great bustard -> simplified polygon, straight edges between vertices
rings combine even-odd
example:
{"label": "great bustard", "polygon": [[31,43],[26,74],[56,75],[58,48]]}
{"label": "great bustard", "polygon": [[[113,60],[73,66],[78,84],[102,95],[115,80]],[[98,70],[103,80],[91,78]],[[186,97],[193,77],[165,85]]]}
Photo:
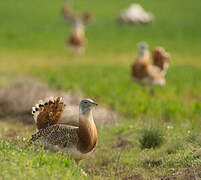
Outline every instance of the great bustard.
{"label": "great bustard", "polygon": [[82,14],[76,14],[72,12],[72,10],[71,5],[69,0],[67,0],[62,10],[62,15],[67,22],[71,23],[72,27],[72,32],[68,39],[66,43],[69,50],[74,51],[80,52],[84,52],[86,46],[87,40],[85,34],[85,25],[91,18],[91,13],[87,12],[86,12]]}
{"label": "great bustard", "polygon": [[80,160],[84,159],[92,153],[97,143],[98,138],[96,126],[93,119],[92,110],[94,106],[97,106],[97,103],[90,99],[81,100],[79,107],[79,127],[62,124],[59,124],[61,117],[63,111],[65,106],[63,101],[61,97],[56,98],[51,98],[44,102],[40,100],[38,104],[34,105],[36,106],[32,108],[32,112],[37,127],[37,131],[32,137],[30,141],[41,141],[48,148],[52,150],[59,150],[64,152],[68,152],[75,159],[78,164]]}
{"label": "great bustard", "polygon": [[148,45],[144,42],[140,43],[139,42],[138,49],[139,47],[139,52],[133,65],[132,66],[132,77],[133,81],[138,83],[142,85],[165,85],[166,81],[164,76],[161,72],[160,68],[150,63],[149,61],[150,53],[149,55]]}

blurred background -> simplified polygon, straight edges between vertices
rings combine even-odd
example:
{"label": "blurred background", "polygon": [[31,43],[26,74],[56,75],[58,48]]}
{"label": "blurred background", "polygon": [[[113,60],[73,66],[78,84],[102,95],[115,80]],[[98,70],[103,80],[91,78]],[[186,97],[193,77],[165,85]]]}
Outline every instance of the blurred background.
{"label": "blurred background", "polygon": [[[23,0],[17,1],[7,0],[0,3],[0,134],[0,145],[2,161],[0,165],[0,176],[8,179],[30,177],[37,179],[41,177],[56,179],[65,177],[77,179],[81,178],[78,167],[74,166],[70,160],[42,151],[38,154],[36,149],[27,149],[26,141],[36,129],[32,120],[31,108],[38,99],[53,95],[64,96],[67,104],[76,108],[83,97],[88,97],[99,102],[100,106],[95,115],[99,133],[99,144],[93,157],[82,164],[82,168],[89,174],[89,178],[96,179],[140,179],[155,178],[164,179],[169,178],[192,179],[201,178],[201,92],[201,23],[200,18],[201,0],[169,0],[165,1],[157,0],[150,1],[146,0],[137,1],[127,0],[103,0],[99,1],[89,0],[84,1],[80,0],[63,1],[43,0]],[[138,52],[137,44],[142,41],[147,41],[150,51],[159,46],[163,47],[171,54],[171,61],[166,76],[166,86],[143,86],[131,80],[131,66],[134,62]],[[78,17],[85,12],[90,12],[92,18],[89,22],[83,25],[85,33],[85,50],[80,53],[71,51],[67,45],[68,39],[74,30],[74,24],[65,19],[62,15],[62,9],[68,2],[73,13]],[[153,22],[146,24],[118,23],[118,19],[123,10],[127,9],[132,3],[139,3],[145,10],[153,15]],[[72,121],[77,118],[76,110],[74,114],[65,116],[66,121]]]}

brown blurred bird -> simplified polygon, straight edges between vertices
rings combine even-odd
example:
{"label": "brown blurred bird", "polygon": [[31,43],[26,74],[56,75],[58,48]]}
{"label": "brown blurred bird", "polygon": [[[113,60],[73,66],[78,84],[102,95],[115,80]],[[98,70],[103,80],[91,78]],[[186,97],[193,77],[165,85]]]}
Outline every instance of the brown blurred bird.
{"label": "brown blurred bird", "polygon": [[67,0],[62,10],[62,15],[66,21],[71,23],[72,25],[72,32],[66,43],[68,48],[72,51],[76,51],[80,53],[83,52],[84,52],[87,40],[85,36],[85,24],[89,22],[90,21],[92,17],[91,13],[87,12],[84,13],[80,15],[81,14],[76,14],[72,12],[72,10],[71,5],[69,0]]}
{"label": "brown blurred bird", "polygon": [[153,65],[154,65],[160,68],[162,74],[165,75],[169,66],[170,60],[170,56],[165,50],[163,47],[156,47],[152,53],[152,55]]}
{"label": "brown blurred bird", "polygon": [[59,150],[63,152],[67,152],[74,158],[77,163],[81,160],[87,158],[93,151],[96,146],[98,138],[96,126],[93,119],[92,110],[97,103],[90,99],[85,99],[80,101],[79,110],[79,126],[72,126],[64,124],[60,124],[61,115],[64,109],[65,105],[61,97],[54,98],[52,97],[44,101],[40,100],[38,104],[34,105],[36,106],[32,108],[32,113],[36,124],[37,130],[35,134],[31,138],[30,142],[37,141],[44,143],[45,147],[55,151]]}
{"label": "brown blurred bird", "polygon": [[160,68],[150,63],[149,58],[150,58],[150,54],[149,52],[147,43],[143,42],[142,42],[138,44],[139,52],[133,65],[132,66],[132,80],[142,85],[165,85],[166,81],[164,76],[161,72]]}
{"label": "brown blurred bird", "polygon": [[61,12],[63,17],[65,18],[63,19],[67,19],[72,16],[72,10],[70,0],[66,0],[66,1],[63,7],[62,8],[62,12]]}

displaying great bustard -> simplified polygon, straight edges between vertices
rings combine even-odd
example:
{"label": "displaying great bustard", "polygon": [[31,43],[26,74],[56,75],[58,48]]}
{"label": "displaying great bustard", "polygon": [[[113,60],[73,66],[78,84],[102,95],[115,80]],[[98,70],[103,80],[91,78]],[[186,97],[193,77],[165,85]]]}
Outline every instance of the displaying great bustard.
{"label": "displaying great bustard", "polygon": [[87,40],[85,34],[85,25],[91,18],[91,13],[87,12],[86,12],[82,14],[77,14],[73,13],[70,2],[71,1],[67,0],[62,10],[62,15],[67,22],[71,23],[72,27],[72,32],[71,34],[66,42],[66,44],[70,51],[76,51],[79,53],[84,52],[87,42]]}
{"label": "displaying great bustard", "polygon": [[31,142],[35,141],[39,141],[44,143],[45,147],[55,151],[55,150],[59,150],[64,152],[68,152],[74,158],[77,163],[81,160],[89,156],[93,151],[96,146],[98,138],[96,126],[93,119],[92,110],[94,106],[97,106],[97,103],[90,99],[85,99],[80,101],[79,110],[79,126],[71,126],[64,124],[60,124],[61,115],[64,109],[65,105],[61,97],[51,98],[44,102],[41,100],[32,108],[32,112],[36,125],[37,131],[33,136],[32,134]]}
{"label": "displaying great bustard", "polygon": [[167,54],[163,48],[155,48],[155,49],[152,54],[153,59],[153,63],[150,62],[150,55],[147,43],[143,42],[142,42],[138,44],[139,52],[132,67],[132,80],[142,85],[165,85],[166,82],[165,75],[166,72],[170,61],[169,59],[169,55]]}

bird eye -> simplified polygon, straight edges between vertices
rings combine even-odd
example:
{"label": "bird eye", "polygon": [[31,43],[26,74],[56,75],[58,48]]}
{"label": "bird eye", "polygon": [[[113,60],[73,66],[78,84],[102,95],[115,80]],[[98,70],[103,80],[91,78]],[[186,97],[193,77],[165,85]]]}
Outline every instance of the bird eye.
{"label": "bird eye", "polygon": [[87,104],[87,101],[84,101],[85,104]]}

